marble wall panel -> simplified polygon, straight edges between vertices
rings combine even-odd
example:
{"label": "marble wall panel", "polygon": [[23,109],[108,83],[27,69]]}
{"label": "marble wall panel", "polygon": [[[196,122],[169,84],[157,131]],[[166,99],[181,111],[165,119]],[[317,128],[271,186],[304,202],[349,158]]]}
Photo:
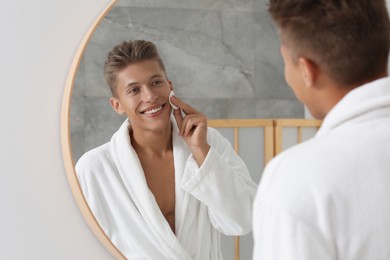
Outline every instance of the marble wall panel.
{"label": "marble wall panel", "polygon": [[85,129],[84,114],[85,106],[78,104],[84,104],[85,98],[81,96],[75,96],[75,94],[72,98],[70,114],[71,136],[70,136],[73,154],[73,159],[77,161],[82,154],[86,152],[84,145],[85,141],[85,135],[84,133]]}
{"label": "marble wall panel", "polygon": [[247,11],[252,12],[256,3],[258,2],[262,2],[265,0],[194,0],[157,0],[131,0],[133,1],[125,0],[121,0],[117,2],[117,6],[126,7],[158,7],[162,8],[183,9],[197,9],[220,10],[226,10]]}
{"label": "marble wall panel", "polygon": [[[267,99],[265,100],[261,99],[256,102],[255,107],[256,113],[255,118],[298,118],[297,115],[304,115],[304,107],[299,103],[294,100],[284,99]],[[303,116],[298,117],[303,119]]]}
{"label": "marble wall panel", "polygon": [[103,78],[103,65],[107,54],[113,46],[124,40],[133,39],[143,39],[155,42],[164,61],[169,79],[173,81],[176,95],[204,113],[210,118],[253,118],[304,117],[304,109],[285,82],[283,72],[283,64],[279,49],[279,41],[276,29],[267,12],[265,0],[162,0],[158,1],[138,0],[128,1],[123,0],[118,2],[97,28],[86,49],[76,77],[71,107],[72,111],[71,129],[75,160],[79,155],[109,139],[124,119],[117,116],[108,103],[110,92]]}
{"label": "marble wall panel", "polygon": [[113,133],[117,131],[120,125],[125,121],[125,117],[117,114],[111,107],[108,100],[106,98],[96,97],[96,98],[85,99],[85,109],[84,116],[85,126],[84,130],[85,136],[85,150],[89,150],[110,140]]}

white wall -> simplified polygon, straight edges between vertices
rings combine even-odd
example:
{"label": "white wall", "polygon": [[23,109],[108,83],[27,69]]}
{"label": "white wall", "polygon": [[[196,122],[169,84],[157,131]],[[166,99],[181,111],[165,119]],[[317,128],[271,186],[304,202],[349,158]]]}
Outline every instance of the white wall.
{"label": "white wall", "polygon": [[0,84],[1,89],[0,114],[0,136],[1,140],[0,151],[0,259],[12,260],[17,259],[113,259],[110,255],[93,235],[79,212],[69,189],[62,160],[60,141],[60,110],[64,85],[68,70],[74,54],[86,30],[109,1],[105,0],[60,0],[10,1],[0,0]]}

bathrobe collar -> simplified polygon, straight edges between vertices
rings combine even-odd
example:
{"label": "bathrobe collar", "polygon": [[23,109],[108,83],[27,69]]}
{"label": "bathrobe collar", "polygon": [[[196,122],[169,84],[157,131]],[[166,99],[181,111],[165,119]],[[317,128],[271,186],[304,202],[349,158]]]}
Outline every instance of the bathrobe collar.
{"label": "bathrobe collar", "polygon": [[[131,125],[127,118],[120,128],[113,136],[111,140],[111,151],[120,176],[126,188],[138,210],[145,220],[151,231],[156,238],[161,243],[161,248],[165,251],[166,255],[171,255],[176,257],[172,259],[192,259],[183,247],[172,230],[162,213],[152,193],[148,187],[142,166],[136,153],[131,144],[129,132]],[[189,157],[189,152],[183,139],[178,136],[178,129],[174,119],[171,115],[173,149],[175,173],[175,195],[176,233],[183,226],[182,220],[178,216],[183,210],[182,208],[184,195],[178,193],[183,193],[182,189],[178,188],[180,185],[181,173],[182,175],[186,166],[179,162],[183,162],[182,157]]]}
{"label": "bathrobe collar", "polygon": [[328,114],[325,118],[319,131],[317,132],[316,137],[318,137],[346,123],[349,123],[355,120],[362,120],[370,118],[371,113],[381,113],[377,111],[383,110],[382,113],[389,115],[390,101],[390,78],[386,77],[363,85],[352,90],[337,103]]}

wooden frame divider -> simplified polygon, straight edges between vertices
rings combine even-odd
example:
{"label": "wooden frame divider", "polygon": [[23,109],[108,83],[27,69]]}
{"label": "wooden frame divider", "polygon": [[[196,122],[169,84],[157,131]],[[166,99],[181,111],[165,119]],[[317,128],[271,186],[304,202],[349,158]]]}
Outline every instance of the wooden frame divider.
{"label": "wooden frame divider", "polygon": [[275,156],[280,153],[283,149],[282,145],[283,143],[283,128],[288,127],[296,127],[297,129],[297,135],[298,143],[302,143],[302,128],[307,127],[311,127],[320,128],[322,122],[321,120],[311,119],[274,119],[273,121],[274,139],[274,156]]}

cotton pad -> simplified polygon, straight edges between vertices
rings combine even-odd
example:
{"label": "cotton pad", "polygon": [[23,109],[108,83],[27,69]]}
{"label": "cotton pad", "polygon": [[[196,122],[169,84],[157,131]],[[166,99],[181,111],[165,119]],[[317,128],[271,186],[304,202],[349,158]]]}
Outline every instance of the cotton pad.
{"label": "cotton pad", "polygon": [[177,109],[179,109],[179,107],[178,107],[171,102],[171,97],[174,96],[174,91],[173,93],[172,89],[169,95],[169,102],[172,107],[172,108],[176,110]]}

